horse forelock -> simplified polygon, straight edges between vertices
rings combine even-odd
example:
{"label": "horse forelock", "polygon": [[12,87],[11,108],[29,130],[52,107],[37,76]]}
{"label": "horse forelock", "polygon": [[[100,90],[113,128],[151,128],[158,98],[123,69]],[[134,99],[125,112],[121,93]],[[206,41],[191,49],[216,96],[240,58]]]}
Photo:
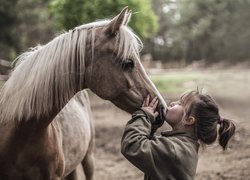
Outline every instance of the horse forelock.
{"label": "horse forelock", "polygon": [[120,29],[119,34],[119,38],[117,38],[118,44],[118,55],[122,57],[123,61],[124,60],[127,58],[136,57],[138,60],[139,58],[139,54],[143,46],[142,42],[138,36],[127,26],[121,26]]}
{"label": "horse forelock", "polygon": [[[76,93],[73,87],[78,85],[75,84],[76,80],[74,74],[77,70],[75,64],[80,65],[80,72],[77,73],[84,75],[85,67],[85,50],[88,34],[94,34],[95,28],[105,26],[111,21],[105,20],[76,27],[76,28],[60,35],[55,38],[46,45],[38,46],[22,54],[16,59],[17,65],[15,69],[12,73],[8,81],[4,85],[1,90],[0,101],[0,112],[1,114],[0,123],[4,123],[12,120],[19,122],[22,120],[28,120],[35,117],[39,118],[42,115],[47,114],[53,110],[53,108],[62,108],[69,99]],[[119,31],[117,40],[118,54],[125,59],[127,57],[134,56],[139,57],[139,52],[142,47],[141,40],[134,34],[130,28],[125,25],[122,25]],[[94,39],[92,39],[92,47],[94,47]],[[80,81],[85,77],[80,77]],[[77,56],[77,61],[74,60]],[[92,53],[94,52],[92,48]]]}

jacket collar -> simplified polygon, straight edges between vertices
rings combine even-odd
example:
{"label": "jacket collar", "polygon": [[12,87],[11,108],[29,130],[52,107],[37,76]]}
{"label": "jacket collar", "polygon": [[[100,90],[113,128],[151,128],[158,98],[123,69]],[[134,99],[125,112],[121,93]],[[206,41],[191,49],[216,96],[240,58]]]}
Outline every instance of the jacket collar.
{"label": "jacket collar", "polygon": [[195,137],[195,135],[189,132],[183,131],[163,131],[165,132],[161,132],[161,135],[166,137],[177,136],[185,136],[197,141],[198,139],[199,138]]}

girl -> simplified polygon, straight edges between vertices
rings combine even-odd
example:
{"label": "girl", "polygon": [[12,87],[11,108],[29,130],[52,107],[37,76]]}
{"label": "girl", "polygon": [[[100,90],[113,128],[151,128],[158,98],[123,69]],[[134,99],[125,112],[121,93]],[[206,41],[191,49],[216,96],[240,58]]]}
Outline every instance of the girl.
{"label": "girl", "polygon": [[198,91],[192,91],[183,94],[178,101],[171,103],[164,115],[167,123],[174,129],[170,132],[162,132],[160,136],[151,136],[159,126],[160,127],[163,123],[156,125],[155,120],[158,115],[156,109],[158,102],[157,98],[155,98],[149,103],[149,96],[145,99],[141,108],[141,109],[134,113],[131,120],[127,124],[122,138],[121,147],[121,152],[129,161],[143,172],[145,173],[145,180],[191,180],[195,178],[196,169],[198,160],[198,154],[199,144],[211,144],[217,139],[217,126],[219,126],[218,132],[219,134],[219,143],[225,151],[229,140],[235,132],[235,126],[231,120],[224,119],[220,116],[218,107],[213,99],[208,95],[199,93]]}

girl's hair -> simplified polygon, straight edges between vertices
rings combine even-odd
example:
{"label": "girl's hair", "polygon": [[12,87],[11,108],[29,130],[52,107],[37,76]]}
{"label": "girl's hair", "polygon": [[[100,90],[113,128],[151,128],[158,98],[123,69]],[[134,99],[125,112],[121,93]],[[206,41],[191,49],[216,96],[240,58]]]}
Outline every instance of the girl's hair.
{"label": "girl's hair", "polygon": [[209,95],[200,93],[197,89],[197,91],[192,91],[184,93],[181,97],[180,100],[183,105],[185,109],[185,117],[193,116],[196,120],[195,126],[196,125],[195,129],[197,137],[202,143],[206,144],[210,144],[214,142],[216,140],[217,136],[217,125],[219,125],[219,143],[222,147],[224,151],[225,150],[227,146],[228,142],[235,132],[235,127],[234,123],[230,120],[222,118],[219,114],[219,109],[217,105],[213,99]]}

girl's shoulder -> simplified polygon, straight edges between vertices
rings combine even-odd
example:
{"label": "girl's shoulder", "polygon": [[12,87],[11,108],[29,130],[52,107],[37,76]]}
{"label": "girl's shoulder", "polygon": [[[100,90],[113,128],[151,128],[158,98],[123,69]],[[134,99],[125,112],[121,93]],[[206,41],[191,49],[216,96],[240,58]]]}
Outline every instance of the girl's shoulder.
{"label": "girl's shoulder", "polygon": [[195,136],[190,133],[186,132],[180,132],[170,131],[166,131],[161,133],[161,137],[167,141],[167,142],[171,142],[172,146],[179,151],[184,151],[188,150],[189,151],[190,149],[195,151],[198,152],[199,146],[198,140]]}

